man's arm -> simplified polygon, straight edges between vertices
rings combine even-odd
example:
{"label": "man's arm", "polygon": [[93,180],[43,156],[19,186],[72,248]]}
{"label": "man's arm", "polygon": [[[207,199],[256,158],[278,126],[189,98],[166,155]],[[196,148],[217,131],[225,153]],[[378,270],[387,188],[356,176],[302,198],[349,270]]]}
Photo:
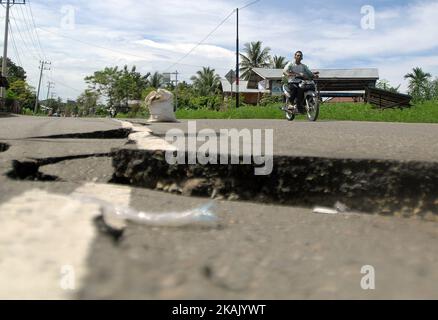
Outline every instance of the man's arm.
{"label": "man's arm", "polygon": [[291,63],[290,62],[284,67],[283,71],[283,75],[287,76],[288,77],[296,76],[295,75],[295,73],[290,70]]}
{"label": "man's arm", "polygon": [[305,77],[309,79],[309,80],[313,80],[315,77],[314,73],[309,69],[307,65],[304,65],[304,71]]}

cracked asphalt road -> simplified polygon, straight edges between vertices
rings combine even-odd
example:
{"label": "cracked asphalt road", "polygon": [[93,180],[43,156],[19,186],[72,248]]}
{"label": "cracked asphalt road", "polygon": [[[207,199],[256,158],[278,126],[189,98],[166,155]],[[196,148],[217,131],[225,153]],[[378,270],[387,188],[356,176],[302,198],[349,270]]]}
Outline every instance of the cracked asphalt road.
{"label": "cracked asphalt road", "polygon": [[[371,215],[315,215],[307,208],[292,207],[233,201],[217,201],[216,211],[221,220],[219,227],[158,228],[129,223],[122,237],[118,242],[96,228],[96,234],[90,244],[83,264],[87,275],[70,295],[57,298],[92,299],[100,298],[167,299],[240,299],[351,298],[355,299],[438,298],[438,231],[436,222]],[[51,194],[68,195],[87,182],[108,183],[112,173],[110,157],[93,157],[98,153],[109,153],[113,147],[123,147],[127,139],[32,139],[32,137],[111,130],[120,128],[120,123],[107,119],[80,119],[15,117],[0,119],[0,142],[11,146],[8,150],[0,153],[0,206],[29,190],[44,190]],[[276,152],[319,155],[330,153],[342,156],[354,155],[358,157],[378,155],[381,150],[384,157],[437,161],[437,143],[431,138],[438,136],[438,125],[357,124],[336,122],[326,123],[298,123],[295,127],[284,121],[247,121],[226,123],[228,127],[275,127]],[[206,199],[179,196],[140,188],[130,188],[129,205],[135,209],[162,212],[187,209],[206,203]],[[5,175],[11,168],[11,161],[33,158],[60,157],[90,155],[82,159],[67,160],[41,167],[40,172],[59,177],[60,181],[47,182],[12,180]],[[361,268],[365,265],[373,265],[376,271],[376,289],[366,291],[361,288]],[[318,141],[318,137],[326,137],[320,151],[316,144],[287,148],[287,140],[292,142],[303,132],[307,132],[303,142]],[[41,224],[27,226],[36,229],[43,235],[54,233],[53,225]],[[14,287],[14,281],[6,274],[0,277],[0,287]],[[216,128],[225,126],[225,122],[201,122],[199,126]],[[68,225],[59,224],[63,237],[74,237]],[[162,132],[171,125],[154,124],[150,126],[154,133]],[[10,257],[0,250],[0,270]],[[352,138],[363,132],[363,137],[350,149]],[[19,229],[16,236],[25,239],[28,229]],[[38,297],[31,280],[26,290]],[[38,269],[21,277],[38,278]],[[14,242],[3,238],[0,248]],[[48,263],[46,267],[58,270],[60,266]],[[18,211],[16,219],[26,219]],[[13,226],[2,221],[4,229]],[[413,140],[417,133],[416,143],[405,143]],[[46,207],[56,210],[49,202]],[[33,243],[29,240],[28,245],[31,251]],[[35,255],[45,256],[44,250]],[[65,258],[70,255],[67,247]],[[389,133],[382,138],[381,132]]]}

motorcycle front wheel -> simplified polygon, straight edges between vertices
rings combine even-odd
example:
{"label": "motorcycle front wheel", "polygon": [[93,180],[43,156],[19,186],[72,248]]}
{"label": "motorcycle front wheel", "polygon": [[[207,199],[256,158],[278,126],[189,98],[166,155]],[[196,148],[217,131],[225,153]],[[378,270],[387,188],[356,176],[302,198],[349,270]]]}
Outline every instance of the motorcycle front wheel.
{"label": "motorcycle front wheel", "polygon": [[319,103],[316,97],[312,96],[308,96],[307,98],[306,96],[307,113],[307,117],[309,121],[316,121],[319,115]]}
{"label": "motorcycle front wheel", "polygon": [[287,111],[285,112],[286,116],[286,119],[289,121],[293,121],[295,118],[295,114],[293,112]]}

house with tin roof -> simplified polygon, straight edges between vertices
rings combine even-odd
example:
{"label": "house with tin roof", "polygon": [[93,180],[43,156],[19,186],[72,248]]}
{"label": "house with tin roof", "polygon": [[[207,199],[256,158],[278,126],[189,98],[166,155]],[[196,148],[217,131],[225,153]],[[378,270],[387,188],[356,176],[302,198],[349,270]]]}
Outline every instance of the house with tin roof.
{"label": "house with tin roof", "polygon": [[[319,71],[319,78],[315,80],[321,97],[326,99],[338,102],[341,101],[363,101],[365,94],[366,88],[375,88],[379,75],[378,69],[374,68],[355,68],[353,69],[313,69],[314,72]],[[261,87],[265,88],[272,95],[282,95],[282,85],[284,80],[283,73],[283,69],[253,68],[249,79],[247,82],[248,89],[255,90]]]}

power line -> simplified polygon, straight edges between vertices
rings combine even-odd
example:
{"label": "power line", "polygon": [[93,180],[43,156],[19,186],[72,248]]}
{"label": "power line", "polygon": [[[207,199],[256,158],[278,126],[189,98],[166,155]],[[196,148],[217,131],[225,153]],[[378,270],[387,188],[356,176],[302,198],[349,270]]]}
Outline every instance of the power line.
{"label": "power line", "polygon": [[[34,49],[35,47],[35,51],[41,60],[43,59],[43,56],[41,51],[40,50],[36,40],[35,41],[35,37],[33,29],[30,25],[29,23],[29,19],[27,18],[26,17],[25,12],[20,6],[20,13],[23,18],[24,25],[26,29],[26,33],[27,37],[30,41],[30,42]],[[17,20],[14,16],[13,18],[16,20]]]}
{"label": "power line", "polygon": [[[215,32],[236,12],[236,9],[235,9],[225,18],[208,34],[188,52],[176,62],[166,69],[165,71],[167,71],[177,65],[188,56],[197,48],[203,43]],[[238,9],[238,10],[242,10],[251,6],[255,4],[261,0],[256,0]],[[222,68],[220,69],[224,69],[226,68]]]}
{"label": "power line", "polygon": [[125,55],[129,55],[130,56],[139,58],[144,59],[144,57],[126,52],[113,49],[99,45],[95,44],[92,44],[85,41],[74,38],[61,34],[54,32],[44,28],[39,27],[38,29],[39,29],[45,32],[49,33],[68,39],[94,47],[110,51]]}
{"label": "power line", "polygon": [[[52,31],[44,28],[38,27],[41,31],[53,34],[54,35],[84,44],[89,46],[98,48],[117,53],[142,59],[143,61],[146,57],[127,52],[114,49],[102,46],[97,44],[93,44],[85,41]],[[182,63],[178,63],[178,65],[181,65],[193,67],[202,68],[202,66],[189,64]],[[219,69],[228,70],[228,68],[217,68]]]}
{"label": "power line", "polygon": [[242,7],[238,9],[241,10],[242,10],[255,4],[259,2],[260,2],[260,0],[256,0],[252,2],[247,4],[248,5],[246,5]]}
{"label": "power line", "polygon": [[23,66],[16,43],[13,31],[12,26],[10,26],[10,33],[13,47],[16,54],[17,61],[19,66],[22,67],[24,67]]}
{"label": "power line", "polygon": [[233,15],[236,10],[233,10],[230,14],[225,17],[212,31],[199,42],[188,52],[176,62],[174,63],[165,70],[166,71],[172,68],[177,65],[188,56],[197,48],[204,42],[216,31]]}
{"label": "power line", "polygon": [[52,71],[49,77],[49,79],[53,82],[62,86],[81,93],[84,91],[82,90],[81,90],[66,84],[54,78],[53,73]]}
{"label": "power line", "polygon": [[[13,21],[16,28],[24,46],[26,50],[24,51],[27,53],[31,56],[36,60],[38,61],[39,60],[34,54],[33,56],[31,49],[30,51],[28,44],[27,46],[27,41],[25,41],[23,36],[22,33],[21,33],[15,18],[11,11],[11,15],[12,19],[9,19]],[[12,30],[12,23],[10,26]]]}
{"label": "power line", "polygon": [[81,90],[70,86],[53,78],[51,78],[55,83],[67,88],[73,90],[77,92],[81,93],[85,90]]}
{"label": "power line", "polygon": [[47,59],[46,55],[42,46],[41,47],[41,42],[38,33],[37,28],[34,17],[31,4],[29,0],[28,1],[28,5],[29,10],[28,11],[30,12],[31,18],[33,24],[36,37],[40,49],[43,54],[43,56]]}

